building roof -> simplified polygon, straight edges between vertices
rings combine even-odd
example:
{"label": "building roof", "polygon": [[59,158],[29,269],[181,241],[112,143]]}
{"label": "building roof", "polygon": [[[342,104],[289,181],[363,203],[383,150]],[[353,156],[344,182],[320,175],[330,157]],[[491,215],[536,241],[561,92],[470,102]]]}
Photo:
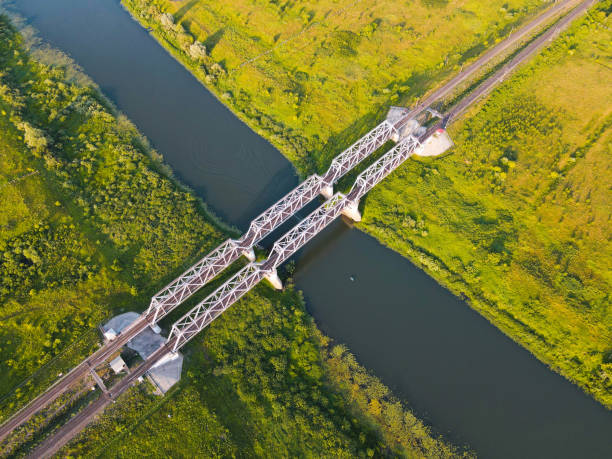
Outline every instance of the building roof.
{"label": "building roof", "polygon": [[136,320],[139,316],[139,314],[135,312],[127,312],[116,316],[111,319],[102,327],[105,332],[110,330],[114,330],[117,334],[119,333]]}
{"label": "building roof", "polygon": [[121,357],[122,356],[118,356],[109,363],[109,365],[114,372],[117,373],[121,372],[126,366],[125,362],[124,361]]}

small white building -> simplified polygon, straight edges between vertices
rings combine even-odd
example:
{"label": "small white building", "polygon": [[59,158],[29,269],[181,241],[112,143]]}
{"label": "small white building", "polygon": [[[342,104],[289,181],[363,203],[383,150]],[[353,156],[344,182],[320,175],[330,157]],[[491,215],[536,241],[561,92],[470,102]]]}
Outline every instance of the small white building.
{"label": "small white building", "polygon": [[114,371],[115,374],[121,373],[120,372],[127,368],[127,366],[121,356],[117,356],[116,358],[112,360],[109,364],[110,368]]}
{"label": "small white building", "polygon": [[117,332],[112,328],[109,329],[104,331],[103,333],[105,340],[109,341],[113,341],[117,336]]}

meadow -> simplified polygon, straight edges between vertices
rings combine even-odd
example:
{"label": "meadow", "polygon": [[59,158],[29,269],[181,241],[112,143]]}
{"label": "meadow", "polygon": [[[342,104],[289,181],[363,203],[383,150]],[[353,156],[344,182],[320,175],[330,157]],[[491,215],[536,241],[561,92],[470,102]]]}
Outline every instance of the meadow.
{"label": "meadow", "polygon": [[395,249],[416,260],[457,293],[466,296],[478,311],[540,358],[608,406],[612,406],[612,312],[610,306],[612,253],[610,225],[612,206],[609,183],[612,176],[612,89],[609,83],[612,76],[612,52],[609,14],[611,2],[605,2],[501,87],[486,101],[449,129],[457,145],[452,155],[440,160],[409,163],[368,196],[364,217],[366,230]]}
{"label": "meadow", "polygon": [[485,3],[478,1],[414,0],[403,2],[375,0],[264,2],[249,0],[207,2],[196,0],[124,0],[123,4],[208,86],[250,125],[276,145],[291,159],[302,174],[321,171],[347,143],[370,129],[390,104],[410,105],[436,84],[451,74],[551,2],[536,0],[495,0]]}
{"label": "meadow", "polygon": [[[612,321],[610,309],[610,169],[611,75],[610,21],[611,1],[599,2],[590,13],[450,129],[457,146],[450,157],[434,161],[413,161],[403,166],[363,201],[363,229],[413,261],[469,303],[504,332],[608,407],[612,406]],[[123,4],[162,44],[243,119],[291,159],[302,175],[323,171],[333,157],[383,117],[389,105],[411,105],[446,78],[547,5],[540,1],[407,1],[303,2],[215,1],[123,0]]]}
{"label": "meadow", "polygon": [[[204,205],[172,179],[163,163],[130,122],[118,113],[93,84],[64,55],[36,42],[29,30],[20,35],[5,16],[0,15],[0,343],[0,420],[7,417],[96,347],[100,339],[96,327],[106,318],[124,310],[145,310],[151,294],[231,233],[206,213]],[[249,294],[186,347],[182,381],[165,397],[154,396],[146,383],[133,388],[62,451],[72,457],[86,454],[133,457],[137,454],[185,456],[281,455],[288,451],[296,455],[320,455],[327,451],[342,457],[393,456],[442,457],[466,455],[437,438],[375,378],[354,362],[349,353],[321,335],[306,312],[301,297],[289,283],[283,293],[264,286]],[[0,445],[3,456],[20,457],[58,425],[36,416],[16,437]],[[80,407],[80,401],[66,408],[53,407],[65,418]],[[347,374],[356,379],[350,391],[343,385]],[[338,357],[349,363],[339,367]]]}

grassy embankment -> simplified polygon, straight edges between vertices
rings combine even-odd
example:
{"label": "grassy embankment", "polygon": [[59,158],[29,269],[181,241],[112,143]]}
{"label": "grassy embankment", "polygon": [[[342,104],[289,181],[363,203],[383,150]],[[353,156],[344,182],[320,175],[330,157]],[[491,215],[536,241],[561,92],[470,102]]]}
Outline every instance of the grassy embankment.
{"label": "grassy embankment", "polygon": [[[4,16],[0,16],[0,267],[0,381],[3,419],[92,349],[98,343],[94,327],[105,317],[122,310],[144,310],[152,290],[181,270],[185,261],[197,258],[228,235],[212,222],[198,201],[163,174],[163,166],[138,133],[64,57],[47,48],[30,50]],[[280,294],[263,285],[242,300],[185,349],[184,378],[168,398],[154,398],[144,386],[134,388],[63,451],[70,454],[102,454],[132,457],[136,454],[156,454],[160,457],[203,455],[310,455],[367,456],[371,455],[446,456],[454,454],[448,446],[438,440],[377,381],[359,368],[342,348],[336,348],[317,332],[298,294],[290,287]],[[26,446],[33,446],[32,434],[42,427],[42,418],[19,434]],[[17,391],[11,390],[39,367],[43,369]],[[14,442],[9,449],[19,456],[27,451]]]}
{"label": "grassy embankment", "polygon": [[[407,163],[367,198],[362,227],[389,246],[407,256],[456,293],[466,295],[473,307],[547,364],[581,386],[608,407],[612,405],[612,367],[610,295],[610,119],[610,0],[599,3],[587,17],[556,41],[552,47],[494,93],[479,112],[474,111],[451,129],[458,146],[453,156],[440,160]],[[207,2],[200,1],[124,0],[124,4],[163,44],[244,119],[291,158],[303,174],[322,170],[332,157],[383,116],[388,104],[409,104],[545,4],[537,1],[445,2],[414,1],[403,3],[370,0],[344,4],[299,2],[262,4],[251,0]],[[206,46],[206,56],[198,46],[191,47],[194,39]]]}

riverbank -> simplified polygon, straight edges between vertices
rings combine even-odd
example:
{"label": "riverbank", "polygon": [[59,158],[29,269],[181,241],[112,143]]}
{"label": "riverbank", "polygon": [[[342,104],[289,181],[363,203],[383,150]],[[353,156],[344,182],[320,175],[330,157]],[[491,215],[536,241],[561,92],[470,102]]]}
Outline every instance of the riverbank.
{"label": "riverbank", "polygon": [[[540,222],[542,230],[538,236],[524,229],[531,227],[529,213],[520,210],[525,204],[519,199],[504,199],[501,192],[519,197],[525,184],[519,178],[511,185],[505,177],[518,175],[515,158],[521,157],[529,168],[528,150],[533,144],[532,136],[543,138],[547,135],[540,129],[525,125],[521,134],[527,140],[502,159],[490,175],[478,173],[477,183],[465,168],[491,154],[484,152],[477,158],[472,151],[461,149],[464,158],[453,156],[446,162],[425,162],[406,165],[369,196],[364,211],[364,229],[392,248],[407,256],[453,292],[468,298],[472,306],[513,339],[527,348],[540,359],[591,394],[608,407],[612,402],[608,365],[610,326],[607,322],[605,292],[609,285],[599,263],[594,277],[585,270],[591,259],[599,259],[592,249],[579,260],[569,255],[578,265],[570,275],[572,282],[558,273],[546,273],[537,266],[560,265],[566,251],[550,245],[547,241],[557,223],[549,212]],[[194,3],[164,26],[157,19],[163,11],[177,12],[181,6],[162,2],[146,9],[148,2],[125,0],[124,4],[149,28],[161,44],[179,59],[227,105],[238,111],[238,115],[258,127],[270,123],[271,129],[258,128],[293,161],[303,174],[316,169],[381,115],[385,104],[413,100],[425,91],[423,85],[413,84],[394,99],[382,99],[373,104],[382,110],[356,115],[353,103],[334,108],[335,117],[356,121],[338,135],[317,138],[316,133],[333,132],[334,121],[310,118],[305,140],[295,141],[293,135],[304,121],[276,111],[251,93],[252,83],[240,91],[228,92],[223,89],[249,78],[266,83],[265,71],[255,66],[242,66],[238,57],[230,61],[231,47],[224,43],[223,48],[195,61],[186,53],[194,36],[204,44],[215,38],[214,49],[219,45],[219,37],[199,25],[198,14],[215,15],[209,8],[205,13]],[[606,122],[588,126],[572,125],[574,115],[588,121],[599,117],[604,96],[580,113],[567,112],[561,115],[556,127],[567,133],[564,148],[583,152],[583,145],[592,145],[607,132]],[[265,69],[274,69],[293,81],[300,81],[301,71],[284,69],[275,55],[266,62]],[[596,7],[600,12],[580,22],[596,29],[598,21],[606,21],[605,6]],[[304,113],[313,102],[306,97],[293,102]],[[519,250],[521,238],[531,239],[531,255]],[[453,135],[467,139],[469,126],[453,128]],[[549,150],[533,158],[546,165],[554,153]],[[462,223],[447,214],[451,209],[466,213]],[[518,215],[509,228],[505,228],[503,215]],[[505,88],[525,78],[525,71],[505,84]],[[507,108],[512,99],[510,89],[503,98]],[[573,36],[583,25],[576,25],[564,37]],[[538,111],[538,123],[546,123],[543,109]],[[564,165],[549,180],[557,183]],[[387,29],[382,29],[366,39],[376,42],[376,36]],[[504,236],[514,233],[522,236],[513,240]],[[565,235],[559,245],[572,244]],[[244,29],[232,29],[232,39]],[[215,61],[226,56],[225,67]],[[590,213],[600,211],[585,203]],[[525,283],[533,287],[529,294],[523,287]],[[604,221],[595,219],[600,229]],[[507,148],[496,144],[494,149]],[[498,209],[505,209],[500,218]],[[569,204],[565,196],[560,199]]]}
{"label": "riverbank", "polygon": [[[87,341],[91,346],[76,349],[62,365],[47,368],[47,377],[29,381],[21,390],[9,391],[20,380],[61,353],[84,332],[91,338],[91,331],[103,317],[128,309],[145,310],[152,290],[181,271],[186,259],[193,261],[228,236],[204,210],[196,199],[163,174],[163,165],[138,132],[62,54],[43,45],[31,51],[4,17],[0,17],[2,83],[0,143],[12,154],[1,156],[3,212],[1,242],[3,250],[2,279],[3,346],[0,352],[3,369],[3,417],[15,411],[14,399],[24,402],[95,346],[95,338]],[[64,450],[74,455],[114,445],[116,454],[129,456],[153,443],[158,454],[192,455],[196,451],[266,454],[272,451],[319,455],[331,451],[340,456],[384,455],[392,452],[421,456],[450,456],[456,452],[434,437],[409,411],[384,395],[366,395],[376,378],[363,382],[357,393],[367,403],[379,404],[381,409],[371,415],[344,390],[328,370],[321,337],[297,293],[290,286],[281,294],[263,286],[234,307],[203,335],[204,345],[196,339],[187,349],[184,379],[170,397],[160,401],[142,388],[136,388]],[[125,433],[141,428],[138,413],[144,410],[156,419],[156,436],[148,429],[136,445]],[[392,426],[408,434],[399,440],[386,435],[390,421],[379,424],[379,417],[387,413],[387,403],[399,417]],[[31,447],[33,432],[45,431],[44,420],[37,419],[24,434],[27,447]],[[11,444],[12,453],[26,452],[19,445]],[[162,437],[182,440],[160,443]],[[23,32],[32,40],[30,29]],[[189,428],[182,422],[189,418]]]}

